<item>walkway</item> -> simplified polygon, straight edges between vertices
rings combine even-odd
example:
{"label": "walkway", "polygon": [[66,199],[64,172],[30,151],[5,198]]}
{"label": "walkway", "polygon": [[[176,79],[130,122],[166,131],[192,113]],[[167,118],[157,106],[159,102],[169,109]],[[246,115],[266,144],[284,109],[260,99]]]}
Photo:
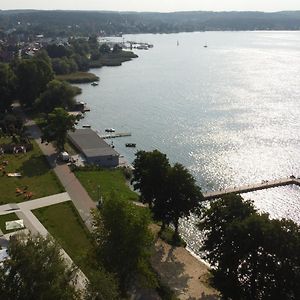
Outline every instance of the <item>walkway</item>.
{"label": "walkway", "polygon": [[70,196],[73,203],[87,227],[91,232],[92,226],[91,209],[96,209],[96,203],[92,200],[75,175],[71,172],[69,167],[65,164],[58,164],[56,161],[58,155],[55,149],[51,143],[41,143],[41,132],[39,128],[33,120],[27,120],[19,107],[15,107],[16,110],[18,110],[20,115],[22,115],[25,120],[25,126],[27,127],[27,131],[30,136],[35,139],[42,152],[46,157],[51,167],[59,179],[66,191]]}
{"label": "walkway", "polygon": [[251,192],[261,190],[277,187],[291,185],[296,185],[300,186],[300,179],[293,178],[289,177],[290,178],[285,178],[276,180],[268,181],[264,181],[260,184],[246,185],[238,187],[231,188],[215,192],[207,193],[203,195],[205,199],[206,200],[210,200],[222,197],[229,194],[239,194]]}
{"label": "walkway", "polygon": [[0,215],[3,215],[15,212],[22,210],[32,210],[52,205],[57,204],[68,201],[72,200],[71,199],[68,193],[64,192],[59,194],[54,195],[36,199],[35,200],[25,201],[21,203],[17,203],[7,204],[0,206]]}
{"label": "walkway", "polygon": [[[39,234],[45,237],[50,235],[48,231],[38,219],[32,212],[31,210],[56,204],[68,201],[71,201],[70,197],[67,192],[51,196],[24,202],[16,204],[9,204],[0,206],[0,215],[3,215],[11,213],[16,213],[19,219],[23,219],[26,228],[25,233],[28,229],[32,234]],[[84,273],[79,269],[76,272],[76,280],[74,280],[76,288],[79,290],[84,290],[88,280]],[[72,260],[68,254],[61,248],[61,254],[68,266],[72,267],[74,264]],[[16,233],[21,233],[19,231],[5,235],[5,239],[1,238],[0,244],[7,247],[8,241],[10,236]]]}

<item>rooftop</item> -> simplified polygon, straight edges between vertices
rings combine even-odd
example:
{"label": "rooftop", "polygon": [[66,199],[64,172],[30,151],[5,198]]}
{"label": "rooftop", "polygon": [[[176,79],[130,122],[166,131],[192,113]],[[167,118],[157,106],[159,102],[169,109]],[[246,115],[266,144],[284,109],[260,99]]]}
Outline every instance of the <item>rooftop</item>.
{"label": "rooftop", "polygon": [[87,128],[88,129],[77,129],[73,132],[69,132],[68,135],[71,141],[87,158],[91,157],[104,156],[119,156],[119,153],[117,152],[111,147],[101,138],[100,138],[96,132],[91,129]]}

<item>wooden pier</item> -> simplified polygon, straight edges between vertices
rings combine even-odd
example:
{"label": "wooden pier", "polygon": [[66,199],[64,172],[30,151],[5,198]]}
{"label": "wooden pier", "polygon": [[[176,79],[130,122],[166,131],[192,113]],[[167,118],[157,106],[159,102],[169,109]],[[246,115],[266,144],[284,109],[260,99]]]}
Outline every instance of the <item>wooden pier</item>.
{"label": "wooden pier", "polygon": [[300,186],[300,178],[296,178],[291,177],[287,178],[269,181],[262,181],[262,182],[258,184],[248,185],[241,186],[218,191],[216,192],[212,192],[203,194],[204,198],[207,200],[211,200],[222,197],[229,194],[240,194],[245,193],[277,187],[291,185],[296,185]]}
{"label": "wooden pier", "polygon": [[126,137],[131,136],[131,133],[112,133],[110,134],[101,135],[99,136],[103,139],[108,139],[122,137]]}

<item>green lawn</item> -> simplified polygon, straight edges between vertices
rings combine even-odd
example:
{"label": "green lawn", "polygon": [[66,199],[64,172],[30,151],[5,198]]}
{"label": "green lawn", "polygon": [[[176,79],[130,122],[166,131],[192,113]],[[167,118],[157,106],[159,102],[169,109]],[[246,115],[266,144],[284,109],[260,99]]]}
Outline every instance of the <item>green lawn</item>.
{"label": "green lawn", "polygon": [[87,191],[92,199],[97,202],[98,198],[98,186],[100,186],[100,194],[105,198],[109,196],[114,191],[120,198],[136,201],[138,200],[138,195],[128,187],[125,177],[122,170],[118,169],[108,170],[86,171],[75,171],[75,174]]}
{"label": "green lawn", "polygon": [[[37,144],[33,142],[34,149],[24,154],[11,155],[5,154],[0,157],[0,166],[3,161],[8,161],[8,165],[4,168],[7,173],[21,173],[23,177],[19,178],[9,177],[0,173],[0,204],[21,202],[25,201],[24,196],[16,193],[16,188],[22,189],[27,186],[27,190],[33,193],[32,199],[48,196],[54,194],[63,192],[64,190],[53,171],[49,169],[46,159],[41,152]],[[7,140],[0,138],[0,144],[4,144]]]}
{"label": "green lawn", "polygon": [[32,211],[35,215],[50,233],[59,243],[72,259],[76,265],[78,265],[87,275],[90,273],[91,267],[89,262],[92,261],[90,254],[93,247],[91,236],[81,219],[71,201],[42,208]]}
{"label": "green lawn", "polygon": [[18,216],[14,213],[9,213],[11,214],[1,215],[0,216],[0,228],[1,230],[4,234],[16,231],[17,230],[8,230],[8,231],[4,228],[6,228],[5,223],[9,221],[19,220]]}

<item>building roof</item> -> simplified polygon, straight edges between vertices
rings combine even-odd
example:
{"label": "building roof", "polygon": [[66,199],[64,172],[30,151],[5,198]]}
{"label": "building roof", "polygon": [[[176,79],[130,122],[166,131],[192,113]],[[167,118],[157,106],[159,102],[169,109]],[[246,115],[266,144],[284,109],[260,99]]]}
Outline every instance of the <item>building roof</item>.
{"label": "building roof", "polygon": [[88,158],[94,157],[107,156],[119,156],[119,153],[117,152],[111,147],[101,138],[100,138],[96,132],[91,129],[87,128],[88,129],[77,129],[73,132],[68,132],[68,136],[71,141],[78,149],[80,151]]}

